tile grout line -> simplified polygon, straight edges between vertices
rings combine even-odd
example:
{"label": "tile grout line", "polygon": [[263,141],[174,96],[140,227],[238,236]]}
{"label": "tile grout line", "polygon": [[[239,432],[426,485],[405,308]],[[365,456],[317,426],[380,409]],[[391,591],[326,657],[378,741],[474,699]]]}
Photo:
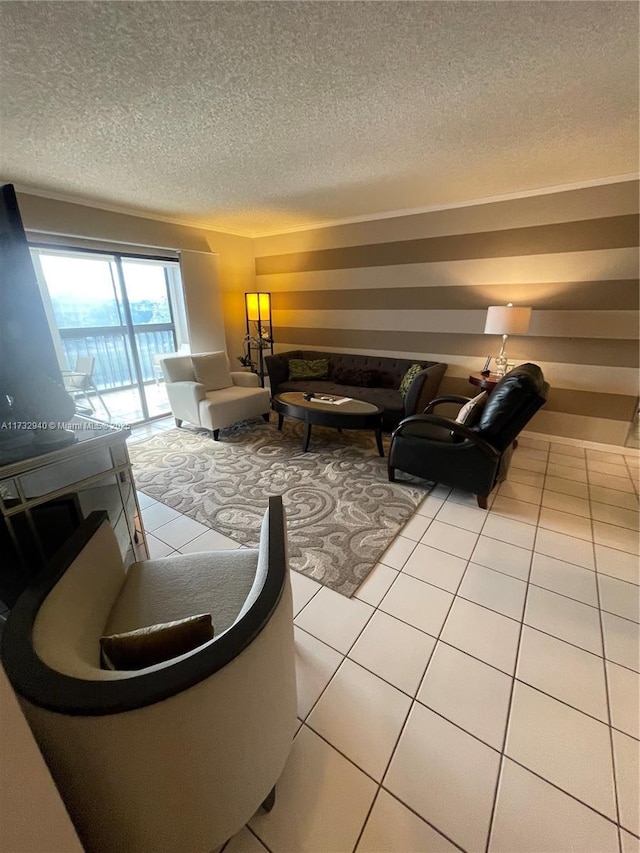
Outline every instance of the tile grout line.
{"label": "tile grout line", "polygon": [[[325,738],[313,729],[313,728],[305,722],[310,716],[316,706],[343,665],[345,660],[347,660],[360,666],[363,666],[349,658],[349,654],[357,642],[372,618],[379,609],[380,611],[380,605],[388,593],[396,582],[408,560],[414,552],[418,543],[415,543],[415,545],[408,556],[406,557],[402,567],[398,572],[392,583],[378,605],[375,606],[373,612],[349,648],[347,652],[343,655],[343,659],[338,667],[312,707],[305,718],[303,725],[307,725],[310,730],[320,737],[322,737],[332,748],[336,749],[337,748]],[[411,701],[409,706],[399,733],[394,745],[391,751],[389,759],[381,776],[381,781],[373,780],[376,783],[377,787],[376,793],[370,809],[362,826],[356,842],[356,848],[365,829],[373,807],[373,803],[378,798],[379,791],[383,784],[384,780],[394,756],[412,710],[416,701],[414,697],[409,697]],[[457,596],[454,594],[444,620],[440,629],[438,637],[430,654],[428,655],[425,667],[416,691],[416,696],[419,691],[420,687],[423,680],[438,643],[439,636],[443,629],[451,609]],[[352,760],[338,750],[337,750],[342,755],[370,778],[369,774],[361,768]],[[461,578],[457,588],[459,588],[465,573],[468,566],[468,561]],[[442,835],[449,840],[443,833],[434,826],[432,827]],[[449,497],[450,493],[443,501],[443,505]],[[380,678],[376,673],[370,673],[374,676]],[[403,695],[407,695],[404,691],[400,691]],[[361,667],[367,671],[370,672],[366,667]],[[455,846],[459,849],[463,849],[456,844]],[[391,686],[399,690],[395,685],[389,685]],[[428,636],[432,636],[423,631]],[[385,679],[380,679],[388,683]],[[432,517],[429,524],[433,521]],[[385,613],[382,609],[380,612]],[[386,615],[393,615],[387,613]]]}
{"label": "tile grout line", "polygon": [[[247,829],[269,853],[275,853],[258,835],[250,826],[248,822],[245,826]],[[254,815],[251,819],[253,819]],[[223,851],[220,852],[223,853]]]}
{"label": "tile grout line", "polygon": [[[501,762],[505,759],[511,761],[555,789],[606,820],[615,827],[620,826],[614,820],[585,801],[582,800],[574,794],[562,788],[556,783],[543,776],[537,771],[525,765],[520,761],[495,748],[490,746],[476,736],[464,729],[456,723],[449,720],[440,713],[428,708],[428,709],[457,729],[470,736],[483,745],[495,752],[500,756]],[[368,778],[376,784],[378,789],[375,796],[376,798],[380,788],[395,798],[414,814],[423,822],[429,825],[436,831],[464,853],[464,849],[435,825],[425,818],[393,791],[385,786],[384,779],[380,783],[352,759],[344,753],[337,747],[324,735],[318,732],[314,729],[305,721],[303,721],[296,736],[296,738],[304,725],[318,737],[326,743],[330,748],[336,752]],[[419,700],[415,700],[410,709],[407,719],[415,701],[424,706]],[[367,823],[362,826],[363,831]]]}
{"label": "tile grout line", "polygon": [[[366,628],[376,611],[380,610],[383,614],[387,611],[381,610],[380,605],[384,599],[384,594],[379,604],[373,606],[373,611],[370,615],[365,624],[361,630],[356,638],[351,645],[348,652],[344,653],[339,650],[334,650],[341,655],[342,659],[339,665],[336,670],[331,677],[327,685],[318,698],[312,707],[307,715],[306,720],[309,716],[319,700],[324,693],[328,686],[336,675],[344,663],[345,660],[350,660],[369,672],[376,677],[379,678],[389,684],[396,689],[411,699],[411,703],[409,707],[409,710],[405,719],[405,722],[401,730],[401,734],[396,742],[396,744],[392,750],[391,757],[387,765],[387,769],[385,771],[382,778],[384,779],[388,770],[389,765],[392,760],[398,745],[400,737],[406,726],[406,722],[416,702],[422,705],[417,698],[413,697],[406,693],[395,685],[391,685],[391,683],[385,681],[387,680],[383,678],[376,673],[374,673],[369,670],[361,664],[356,661],[352,661],[349,655],[354,646],[357,642]],[[445,642],[439,638],[442,632],[447,619],[453,605],[457,597],[464,598],[458,595],[458,591],[463,580],[468,570],[471,560],[469,559],[465,568],[462,574],[461,579],[459,583],[456,591],[453,595],[453,598],[450,606],[442,626],[440,630],[438,638],[436,638],[436,642],[433,649],[431,653],[428,657],[427,663],[421,679],[419,684],[421,684],[424,680],[424,676],[427,670],[432,658],[436,648],[439,642]],[[377,783],[376,781],[377,786],[378,786],[371,805],[362,826],[355,846],[357,846],[367,825],[370,816],[374,806],[377,800],[379,795],[380,789],[384,787],[384,783]],[[330,741],[320,735],[307,723],[303,720],[302,725],[305,725],[319,737],[321,737],[331,748],[336,750],[340,754],[348,761],[356,767],[362,772],[366,775],[369,775],[359,767],[355,762],[350,759],[345,755],[338,750],[336,748]],[[411,553],[406,559],[402,569],[397,569],[394,567],[386,566],[397,573],[396,577],[395,577],[393,582],[390,586],[389,589],[391,588],[397,579],[398,575],[403,572],[404,566],[412,554],[415,552],[417,544],[421,544],[419,541],[414,543],[414,547],[411,551]],[[522,634],[522,631],[524,623],[524,615],[526,607],[526,595],[525,597],[525,601],[523,606],[523,610],[522,617],[520,621],[520,633],[516,655],[516,666],[517,664],[517,660],[519,656],[520,642],[520,638]],[[531,562],[533,558],[533,552],[534,554],[533,547],[536,545],[534,541],[534,546],[530,549],[524,549],[529,551],[530,555],[530,562],[529,573],[528,578],[526,582],[527,586],[527,594],[529,589],[531,570]],[[403,803],[403,804],[407,808],[419,818],[423,823],[427,823],[427,825],[431,826],[431,824],[409,806]],[[330,648],[332,648],[329,643],[325,643],[325,641],[317,637],[310,632],[303,628],[296,626],[301,630],[313,637],[320,642],[324,643]],[[589,808],[593,811],[597,811],[587,804],[582,802],[582,801],[565,791],[562,792],[566,794],[584,805]],[[412,627],[416,630],[420,631],[427,636],[432,637],[431,635],[421,629],[417,628],[409,623],[404,623],[404,620],[397,620]],[[511,712],[511,707],[509,707],[505,729],[505,736],[504,740],[506,743],[506,735],[507,737],[506,730],[508,729],[509,719]],[[299,615],[317,594],[321,589],[317,589],[313,594],[311,598],[301,609]],[[510,706],[511,704],[512,696],[515,683],[518,680],[514,674],[512,677],[512,693],[510,699]],[[606,676],[606,660],[604,656],[604,645],[603,648],[603,655],[601,656],[603,661],[603,665],[605,670],[605,678]],[[417,580],[421,580],[422,582],[439,589],[441,589],[434,584],[430,584],[426,581],[424,581],[420,578],[416,578]],[[392,796],[397,800],[402,803],[402,800],[390,791],[388,793]],[[463,731],[467,731],[451,721],[447,720],[450,723]],[[552,786],[557,788],[557,786],[542,777],[539,777]],[[506,757],[513,761],[515,759],[512,759],[502,753],[501,756],[501,766],[502,764],[502,759]],[[482,743],[484,744],[484,741],[482,741],[476,736],[468,732],[466,733],[474,737]],[[434,827],[435,830],[441,835],[446,838],[447,837],[441,831]],[[488,565],[486,568],[499,573],[499,570],[494,569]],[[443,505],[450,499],[450,494],[447,498],[443,499]],[[466,505],[458,503],[452,500],[451,503],[456,504],[460,506],[464,506]],[[538,504],[538,516],[540,513],[542,504]],[[430,525],[436,516],[429,518],[429,525]],[[440,714],[436,711],[433,712],[437,714],[446,720],[447,718]],[[620,831],[619,820],[618,823],[618,834],[620,840]],[[529,768],[524,768],[531,772],[535,775],[539,775],[533,772]],[[490,829],[487,843],[489,843],[490,836],[491,830],[491,826]],[[392,614],[385,614],[393,617],[392,618],[399,619]],[[488,666],[493,666],[485,661],[481,661]],[[607,702],[609,701],[608,692],[608,685],[607,688]],[[562,642],[567,642],[559,638],[555,638]],[[478,604],[478,602],[471,602],[480,606],[484,606]],[[500,672],[503,670],[497,670],[496,666],[491,668],[493,668]],[[609,725],[610,733],[613,726]],[[478,538],[481,534],[481,533],[475,534]],[[608,820],[612,823],[611,819],[604,816]],[[500,777],[500,769],[498,775],[498,781]],[[256,837],[258,837],[256,833],[251,830]],[[483,528],[486,522],[486,518],[483,524]],[[508,577],[507,573],[501,573]],[[602,623],[601,626],[601,634],[603,633],[602,628]],[[489,517],[489,513],[487,511],[487,518]],[[449,590],[443,590],[447,592],[452,592]],[[554,594],[562,595],[562,593],[556,593]],[[420,688],[420,685],[419,685],[416,695]],[[401,535],[401,531],[396,535]],[[554,592],[556,591],[550,590],[548,592]],[[365,601],[365,605],[370,603]],[[467,652],[462,652],[465,654],[470,654]],[[538,630],[540,629],[533,628],[533,630]],[[404,573],[409,576],[414,577],[406,573]],[[425,519],[430,517],[424,516]],[[519,764],[519,762],[515,761],[516,764]],[[571,596],[563,596],[569,598]],[[580,601],[576,599],[572,599],[572,600]],[[583,604],[586,602],[578,602]],[[491,610],[491,608],[487,608],[485,609]],[[505,616],[507,614],[499,614]],[[469,655],[470,657],[474,657],[473,655]],[[563,791],[559,787],[558,790]],[[595,813],[600,814],[600,811]],[[513,519],[518,521],[520,519]],[[474,533],[476,531],[469,531]],[[403,537],[408,539],[410,537]],[[583,649],[583,651],[589,651],[584,649]],[[488,743],[484,745],[489,746]],[[492,815],[492,822],[493,820],[493,813]],[[454,846],[459,847],[457,844]],[[594,544],[592,541],[592,547]],[[442,553],[448,553],[447,551]],[[598,595],[599,593],[599,587],[598,589]],[[619,618],[625,618],[624,616]],[[633,621],[632,619],[627,621]],[[545,631],[540,633],[546,633]],[[567,645],[573,645],[572,643]],[[545,691],[539,691],[543,693]],[[562,701],[561,699],[556,701]],[[562,704],[568,704],[567,702]],[[574,710],[580,710],[579,708]],[[496,749],[492,747],[488,748]],[[614,785],[615,783],[615,777],[614,779]],[[386,787],[384,791],[387,791]],[[494,808],[495,806],[495,800],[494,802]],[[413,515],[418,514],[417,512]],[[522,547],[520,546],[514,546],[517,547]],[[495,612],[500,612],[498,611],[492,611]],[[449,644],[444,643],[448,646]],[[572,708],[573,706],[568,705]],[[457,526],[456,524],[452,526]],[[465,527],[461,529],[466,529]],[[590,604],[586,606],[591,606]],[[600,610],[602,608],[597,608]],[[577,648],[582,648],[578,646]],[[548,693],[544,695],[549,695]],[[427,705],[423,707],[428,707]],[[592,719],[597,719],[596,717]],[[619,844],[621,843],[619,839]],[[597,587],[598,585],[596,580]],[[373,780],[374,782],[377,780]],[[596,573],[597,575],[597,568]],[[153,535],[153,533],[150,534]],[[610,715],[610,709],[609,712]],[[519,765],[524,766],[525,765]],[[203,534],[198,534],[201,535]],[[534,585],[536,584],[531,584]],[[368,605],[371,606],[373,605]],[[511,617],[506,617],[509,618]],[[516,621],[518,620],[513,620]],[[534,626],[529,626],[532,627]],[[458,650],[461,651],[463,650]],[[476,659],[479,660],[481,659]],[[533,688],[536,689],[538,688]],[[556,697],[551,697],[554,698]],[[429,709],[432,710],[434,709]],[[585,712],[580,712],[583,713]],[[589,716],[591,715],[586,715]],[[368,777],[371,778],[373,777]],[[496,792],[497,794],[497,789]],[[456,842],[451,842],[454,843]]]}
{"label": "tile grout line", "polygon": [[[412,700],[391,752],[389,759],[383,772],[381,778],[380,787],[383,786],[409,719],[417,702],[421,705],[416,698],[420,690],[425,678],[450,614],[457,598],[457,594],[468,568],[470,560],[467,560],[467,564],[464,571],[461,576],[446,613],[441,625],[433,648],[428,656],[422,675],[418,683],[415,696]],[[438,830],[447,840],[452,840],[442,832]],[[455,846],[462,850],[462,848],[456,842]]]}
{"label": "tile grout line", "polygon": [[378,784],[373,798],[364,820],[361,826],[352,849],[352,853],[356,853],[357,848],[363,835],[378,798],[382,787]]}
{"label": "tile grout line", "polygon": [[559,786],[557,783],[552,781],[541,775],[538,771],[534,770],[511,756],[504,754],[502,757],[510,761],[571,799],[600,817],[607,821],[615,828],[619,828],[619,824],[612,818],[597,809],[592,805],[581,799],[576,795]]}
{"label": "tile grout line", "polygon": [[[504,767],[505,755],[513,708],[513,704],[521,646],[523,630],[529,591],[530,579],[538,527],[536,532],[530,554],[529,567],[526,584],[525,594],[516,650],[505,723],[505,728],[502,741],[494,791],[492,806],[490,814],[485,846],[485,853],[489,852],[497,808],[501,781]],[[546,470],[548,470],[548,456],[542,487],[546,479]]]}
{"label": "tile grout line", "polygon": [[[296,628],[314,639],[336,653],[342,655],[343,659],[347,659],[381,680],[390,686],[402,693],[413,701],[417,701],[420,704],[438,714],[451,723],[472,736],[484,743],[478,736],[441,714],[436,710],[417,698],[417,694],[420,686],[417,688],[415,696],[400,687],[362,663],[350,657],[350,653],[357,642],[357,639],[349,652],[345,655],[339,650],[329,644],[327,641],[320,638],[307,629],[299,625],[295,625]],[[491,663],[478,657],[468,650],[461,649],[451,643],[446,641],[441,638],[436,638],[431,634],[407,622],[399,617],[377,608],[376,609],[381,613],[399,622],[404,625],[417,631],[430,639],[435,640],[436,644],[439,642],[446,646],[459,652],[503,675],[511,678],[515,677],[508,673]],[[559,698],[542,689],[538,686],[515,676],[517,681],[546,696],[596,721],[606,725],[604,721],[565,700]],[[579,651],[601,660],[608,661],[596,653],[549,633],[535,626],[530,625],[523,621],[522,625],[537,633],[544,635]],[[622,733],[636,740],[640,740],[640,738],[636,738],[616,726],[612,726],[613,729]],[[612,661],[610,662],[629,672],[636,674],[636,671]],[[426,674],[426,667],[420,680],[420,685]],[[305,722],[307,717],[301,721]],[[372,614],[371,618],[376,614]],[[315,702],[313,707],[315,707]],[[490,746],[490,744],[485,745]],[[494,749],[495,747],[490,747]]]}
{"label": "tile grout line", "polygon": [[[331,683],[338,673],[347,659],[353,663],[357,663],[351,660],[348,656],[350,652],[361,636],[365,630],[367,626],[375,614],[378,608],[368,604],[367,602],[361,602],[372,608],[372,612],[369,616],[364,624],[353,641],[349,646],[348,650],[344,652],[332,646],[324,640],[321,639],[310,632],[301,626],[297,625],[294,627],[297,627],[317,640],[323,643],[343,657],[336,669],[327,683],[311,707],[303,720],[303,724],[307,726],[307,721],[311,714],[326,691]],[[300,612],[298,615],[303,611],[310,602],[321,590],[317,590],[313,597],[310,600]],[[315,730],[308,726],[311,730],[318,734]],[[352,761],[356,767],[355,762]],[[295,625],[295,619],[293,624]],[[329,745],[333,746],[332,744]],[[394,581],[395,584],[395,578]]]}
{"label": "tile grout line", "polygon": [[610,749],[612,778],[615,810],[617,821],[617,829],[619,853],[623,853],[622,838],[620,820],[621,820],[616,767],[616,762],[612,721],[612,714],[607,661],[607,653],[601,604],[600,587],[596,549],[596,544],[594,539],[593,548],[593,554],[596,579],[596,593],[598,605],[598,617],[602,646],[602,661],[608,721],[608,730]]}
{"label": "tile grout line", "polygon": [[[315,591],[311,597],[300,609],[297,614],[294,614],[293,618],[293,622],[295,627],[301,627],[296,625],[295,621],[302,613],[305,609],[324,587],[320,585],[319,589],[315,590]],[[307,633],[311,633],[308,630]],[[318,637],[314,639],[319,639]],[[291,571],[291,569],[288,570]],[[314,636],[316,635],[311,635]],[[339,650],[334,650],[337,651]]]}
{"label": "tile grout line", "polygon": [[[559,698],[535,685],[514,676],[515,681],[526,686],[535,691],[573,710],[602,725],[612,728],[616,731],[620,732],[640,743],[640,739],[633,736],[609,724],[601,719],[571,704],[567,701]],[[415,701],[437,714],[450,723],[477,740],[501,755],[506,755],[501,750],[485,741],[480,737],[444,715],[443,713],[431,707],[421,700],[416,698]],[[496,670],[509,678],[510,676],[502,670]],[[455,649],[466,655],[467,653],[461,650]],[[479,661],[489,666],[492,666],[484,661]]]}
{"label": "tile grout line", "polygon": [[[376,800],[381,790],[399,802],[405,808],[418,818],[420,821],[428,826],[436,832],[462,853],[467,853],[465,849],[427,819],[421,815],[411,806],[403,800],[400,796],[384,786],[384,784],[380,784],[376,797]],[[363,831],[366,826],[363,826]]]}
{"label": "tile grout line", "polygon": [[[605,660],[610,660],[604,656],[578,645],[548,632],[540,628],[523,621],[523,625],[546,636],[551,637],[572,647],[598,658]],[[638,674],[638,672],[632,668],[611,660],[610,662],[621,668],[633,673]],[[635,625],[639,623],[631,623]]]}

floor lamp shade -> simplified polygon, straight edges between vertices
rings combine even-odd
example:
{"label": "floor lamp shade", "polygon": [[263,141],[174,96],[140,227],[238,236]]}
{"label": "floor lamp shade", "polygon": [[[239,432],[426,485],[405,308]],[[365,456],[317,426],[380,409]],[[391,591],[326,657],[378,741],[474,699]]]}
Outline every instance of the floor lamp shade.
{"label": "floor lamp shade", "polygon": [[273,334],[271,314],[271,294],[267,292],[245,292],[246,334],[245,338],[246,350],[242,360],[243,365],[250,367],[258,373],[262,385],[264,385],[264,361],[265,349],[269,355],[273,353]]}
{"label": "floor lamp shade", "polygon": [[251,321],[269,321],[271,314],[270,293],[266,292],[245,292],[245,303],[247,319]]}

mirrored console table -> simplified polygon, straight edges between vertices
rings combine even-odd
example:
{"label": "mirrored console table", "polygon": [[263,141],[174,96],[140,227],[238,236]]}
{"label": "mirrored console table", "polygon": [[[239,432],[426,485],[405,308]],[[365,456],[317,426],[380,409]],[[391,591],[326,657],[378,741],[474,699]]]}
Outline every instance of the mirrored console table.
{"label": "mirrored console table", "polygon": [[148,558],[148,552],[126,442],[131,430],[112,427],[77,415],[70,424],[75,439],[72,444],[56,449],[28,442],[11,446],[8,441],[0,442],[0,599],[10,608],[34,575],[45,566],[89,513],[97,509],[106,510],[117,537],[125,564]]}

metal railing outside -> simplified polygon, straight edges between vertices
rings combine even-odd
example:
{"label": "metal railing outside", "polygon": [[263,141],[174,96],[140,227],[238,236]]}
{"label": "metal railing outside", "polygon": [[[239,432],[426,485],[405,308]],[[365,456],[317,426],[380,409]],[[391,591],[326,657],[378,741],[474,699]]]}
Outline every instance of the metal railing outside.
{"label": "metal railing outside", "polygon": [[[74,369],[78,356],[89,356],[95,359],[93,380],[99,390],[121,389],[135,387],[135,375],[129,338],[125,327],[86,327],[74,329],[59,329],[60,335],[68,369]],[[175,333],[173,324],[156,324],[133,327],[144,382],[155,380],[154,363],[154,356],[165,353],[170,354],[176,351]]]}

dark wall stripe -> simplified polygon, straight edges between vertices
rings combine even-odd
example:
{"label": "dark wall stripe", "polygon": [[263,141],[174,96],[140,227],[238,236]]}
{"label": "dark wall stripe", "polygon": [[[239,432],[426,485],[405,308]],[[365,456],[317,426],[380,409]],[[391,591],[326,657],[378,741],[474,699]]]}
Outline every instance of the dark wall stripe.
{"label": "dark wall stripe", "polygon": [[[596,417],[614,420],[628,421],[633,417],[638,401],[637,397],[625,395],[556,388],[551,387],[545,410],[568,414],[591,417]],[[461,377],[449,377],[445,374],[439,391],[440,395],[457,394],[465,396],[475,396],[478,391],[477,387],[470,385],[467,380]]]}
{"label": "dark wall stripe", "polygon": [[639,281],[635,280],[619,280],[531,284],[416,287],[361,289],[341,290],[337,289],[273,292],[272,301],[274,310],[389,310],[391,305],[395,310],[454,309],[484,309],[491,305],[512,301],[516,304],[527,304],[539,310],[637,310],[639,306]]}
{"label": "dark wall stripe", "polygon": [[[465,356],[480,356],[487,353],[496,353],[498,348],[499,337],[471,334],[307,328],[277,328],[276,339],[280,348],[288,342],[307,346],[310,350],[316,347],[365,350],[384,350],[402,352],[435,353],[452,353]],[[619,367],[637,367],[639,362],[638,346],[636,341],[603,339],[572,339],[541,337],[513,338],[509,340],[508,354],[511,359],[522,361],[538,361]]]}
{"label": "dark wall stripe", "polygon": [[477,233],[461,234],[321,250],[260,257],[256,258],[256,274],[271,274],[459,260],[478,258],[493,258],[618,248],[637,246],[639,218],[636,214]]}

